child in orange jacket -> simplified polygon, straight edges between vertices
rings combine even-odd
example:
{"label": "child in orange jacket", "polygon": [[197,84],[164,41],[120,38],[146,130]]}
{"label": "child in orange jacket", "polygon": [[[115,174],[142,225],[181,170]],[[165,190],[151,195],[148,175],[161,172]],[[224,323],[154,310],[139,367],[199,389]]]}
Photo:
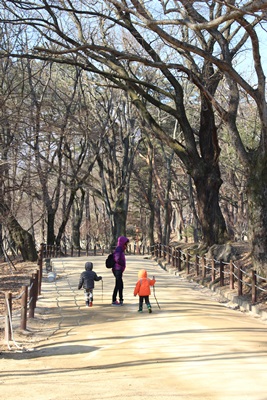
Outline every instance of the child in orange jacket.
{"label": "child in orange jacket", "polygon": [[152,312],[151,305],[149,299],[149,295],[151,294],[150,287],[150,286],[154,286],[155,282],[156,282],[155,279],[149,279],[147,276],[147,271],[145,270],[140,270],[138,273],[138,280],[135,287],[134,292],[134,296],[139,295],[139,308],[138,312],[142,312],[143,310],[143,301],[145,300],[146,306],[147,304],[148,312],[151,313]]}

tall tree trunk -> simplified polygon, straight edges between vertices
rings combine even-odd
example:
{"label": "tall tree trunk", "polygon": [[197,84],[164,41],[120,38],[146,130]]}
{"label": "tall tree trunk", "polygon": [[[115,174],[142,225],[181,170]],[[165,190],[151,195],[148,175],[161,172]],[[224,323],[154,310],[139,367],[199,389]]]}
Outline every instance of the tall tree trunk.
{"label": "tall tree trunk", "polygon": [[[85,210],[86,228],[86,245],[89,246],[90,246],[91,241],[90,228],[91,221],[90,206],[90,199],[89,190],[88,188],[86,192],[85,203]],[[105,213],[105,209],[103,205],[103,207]],[[106,229],[105,232],[106,234]]]}
{"label": "tall tree trunk", "polygon": [[74,202],[72,202],[73,208],[72,232],[72,242],[75,248],[79,249],[80,247],[80,231],[83,215],[84,204],[85,196],[85,191],[81,189],[82,194],[81,198],[76,198]]}
{"label": "tall tree trunk", "polygon": [[53,208],[51,207],[47,209],[47,244],[50,245],[54,245],[55,241],[55,233],[54,229],[55,217],[55,212]]}
{"label": "tall tree trunk", "polygon": [[149,246],[155,245],[154,244],[154,235],[155,215],[155,208],[153,198],[153,161],[152,156],[153,158],[153,153],[151,145],[150,145],[148,149],[148,165],[149,169],[148,173],[147,192],[148,204],[150,212],[149,216],[148,235],[148,240]]}
{"label": "tall tree trunk", "polygon": [[9,207],[2,202],[0,205],[0,213],[5,220],[5,224],[10,234],[12,239],[15,243],[16,247],[18,248],[21,253],[22,257],[24,261],[33,261],[31,262],[37,261],[38,256],[32,236],[29,232],[23,229],[16,219],[11,213]]}
{"label": "tall tree trunk", "polygon": [[163,238],[163,242],[167,244],[170,242],[171,230],[171,223],[173,208],[172,210],[172,205],[170,199],[170,193],[172,180],[171,171],[171,165],[174,153],[173,153],[168,157],[165,156],[166,161],[167,179],[165,192],[164,205],[164,217]]}
{"label": "tall tree trunk", "polygon": [[[219,145],[214,111],[211,102],[201,93],[201,113],[199,134],[199,138],[201,158],[198,163],[197,167],[198,171],[194,170],[192,177],[196,187],[199,218],[202,230],[203,240],[206,245],[211,246],[214,244],[223,244],[228,238],[226,225],[219,203],[219,193],[222,182],[219,164],[219,159],[220,149]],[[207,84],[211,93],[215,93],[219,82],[219,78],[213,80],[212,76],[214,72],[213,67],[210,63],[206,63],[204,69],[204,76],[206,76]]]}
{"label": "tall tree trunk", "polygon": [[114,220],[113,239],[113,244],[117,242],[117,238],[122,235],[126,235],[126,226],[128,207],[127,203],[125,199],[126,194],[123,189],[118,193],[116,202],[115,203],[113,215]]}
{"label": "tall tree trunk", "polygon": [[[59,246],[66,228],[67,223],[68,223],[72,207],[73,207],[74,203],[75,196],[77,192],[76,188],[75,190],[71,190],[70,197],[69,195],[68,203],[65,207],[63,216],[61,224],[59,228],[57,236],[55,241],[58,246]],[[78,206],[75,210],[74,208],[73,222],[75,224],[79,224],[78,229],[80,232],[80,228],[82,216],[78,215],[83,211],[83,206],[85,193],[83,189],[81,189],[82,193],[82,198],[80,206]],[[79,236],[79,242],[77,243],[80,243],[80,238]]]}
{"label": "tall tree trunk", "polygon": [[157,239],[159,243],[164,243],[163,240],[162,229],[161,220],[161,216],[160,212],[161,208],[160,207],[160,203],[158,199],[155,204],[155,215],[156,229]]}
{"label": "tall tree trunk", "polygon": [[194,198],[193,194],[192,179],[190,175],[189,176],[189,201],[190,207],[193,217],[193,233],[194,243],[198,243],[201,230],[201,229],[198,216],[196,211]]}
{"label": "tall tree trunk", "polygon": [[149,205],[150,211],[149,218],[147,236],[148,234],[148,240],[149,246],[153,246],[155,242],[154,237],[154,231],[155,217],[155,213],[154,204],[152,203],[150,203],[150,207]]}
{"label": "tall tree trunk", "polygon": [[248,203],[249,236],[252,246],[252,256],[253,266],[260,275],[267,277],[267,271],[266,267],[267,263],[267,188],[267,155],[263,154],[257,158],[253,164],[253,168],[249,176],[247,189]]}
{"label": "tall tree trunk", "polygon": [[204,165],[203,171],[198,167],[198,171],[193,174],[193,179],[195,184],[197,195],[198,214],[202,229],[203,241],[207,246],[211,246],[214,244],[223,244],[227,239],[226,224],[219,205],[219,192],[222,182],[220,175],[219,169],[213,168],[208,170]]}
{"label": "tall tree trunk", "polygon": [[72,236],[71,234],[72,240],[72,244],[76,250],[80,248],[80,236],[79,223],[77,223],[79,212],[77,208],[75,203],[73,203],[72,212]]}
{"label": "tall tree trunk", "polygon": [[3,254],[3,250],[2,248],[3,242],[3,231],[2,233],[3,227],[1,223],[0,224],[0,256],[4,255]]}

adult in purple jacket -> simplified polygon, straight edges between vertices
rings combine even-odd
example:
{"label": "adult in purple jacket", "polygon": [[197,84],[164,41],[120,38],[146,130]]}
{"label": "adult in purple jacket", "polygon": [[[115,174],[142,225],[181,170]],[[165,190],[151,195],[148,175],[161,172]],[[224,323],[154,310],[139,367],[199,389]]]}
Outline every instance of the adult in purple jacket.
{"label": "adult in purple jacket", "polygon": [[[126,267],[125,251],[129,242],[128,238],[124,236],[119,236],[117,246],[114,252],[114,256],[115,264],[113,268],[112,269],[115,279],[115,285],[112,298],[112,305],[115,306],[122,306],[123,304],[123,273]],[[119,292],[119,301],[117,301],[117,295]]]}

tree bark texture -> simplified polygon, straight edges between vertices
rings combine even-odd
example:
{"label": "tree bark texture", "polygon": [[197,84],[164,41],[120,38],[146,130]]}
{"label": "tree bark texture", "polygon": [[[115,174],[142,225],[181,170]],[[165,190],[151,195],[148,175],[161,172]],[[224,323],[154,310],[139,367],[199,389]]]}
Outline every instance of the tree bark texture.
{"label": "tree bark texture", "polygon": [[211,246],[214,244],[223,244],[227,238],[226,225],[219,204],[219,192],[222,182],[219,171],[214,169],[208,170],[204,167],[205,172],[199,168],[192,174],[195,185],[197,196],[197,202],[199,219],[201,224],[203,241],[207,246]]}
{"label": "tree bark texture", "polygon": [[73,213],[72,224],[72,242],[75,248],[80,249],[80,231],[83,215],[84,204],[85,196],[85,192],[86,191],[82,190],[82,194],[80,198],[76,198],[76,200],[72,202]]}
{"label": "tree bark texture", "polygon": [[37,261],[38,256],[33,239],[32,235],[21,227],[21,226],[14,216],[10,213],[9,207],[2,202],[0,205],[0,212],[1,216],[5,219],[5,224],[10,234],[21,254],[24,261],[33,261],[31,262]]}
{"label": "tree bark texture", "polygon": [[267,277],[267,272],[266,268],[267,262],[267,156],[265,153],[262,157],[258,157],[258,161],[253,164],[253,168],[250,172],[247,189],[249,221],[249,236],[252,246],[252,260],[254,269],[261,275]]}

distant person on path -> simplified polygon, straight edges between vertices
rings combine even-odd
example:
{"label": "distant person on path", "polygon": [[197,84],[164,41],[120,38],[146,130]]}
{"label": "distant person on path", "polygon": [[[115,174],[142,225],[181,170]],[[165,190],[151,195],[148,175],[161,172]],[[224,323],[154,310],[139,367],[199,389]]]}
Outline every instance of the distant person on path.
{"label": "distant person on path", "polygon": [[143,301],[145,300],[148,310],[149,313],[153,312],[152,311],[151,305],[149,300],[149,296],[151,293],[150,286],[154,286],[155,282],[156,282],[155,279],[149,279],[147,276],[147,271],[143,269],[138,272],[138,280],[135,287],[134,292],[134,296],[139,295],[139,307],[138,312],[142,312],[143,310]]}
{"label": "distant person on path", "polygon": [[85,271],[81,273],[79,282],[78,287],[79,291],[83,286],[84,291],[86,308],[87,307],[92,307],[93,303],[93,296],[94,282],[102,280],[102,277],[97,275],[93,270],[93,263],[91,262],[86,262],[85,265]]}
{"label": "distant person on path", "polygon": [[[115,285],[112,298],[112,305],[115,306],[122,306],[123,304],[123,273],[126,267],[125,251],[127,248],[127,244],[129,243],[129,239],[128,238],[124,236],[120,236],[118,239],[117,246],[113,254],[114,254],[114,258],[115,264],[113,268],[112,269],[113,274],[115,278]],[[119,302],[117,299],[117,294],[119,294]]]}

